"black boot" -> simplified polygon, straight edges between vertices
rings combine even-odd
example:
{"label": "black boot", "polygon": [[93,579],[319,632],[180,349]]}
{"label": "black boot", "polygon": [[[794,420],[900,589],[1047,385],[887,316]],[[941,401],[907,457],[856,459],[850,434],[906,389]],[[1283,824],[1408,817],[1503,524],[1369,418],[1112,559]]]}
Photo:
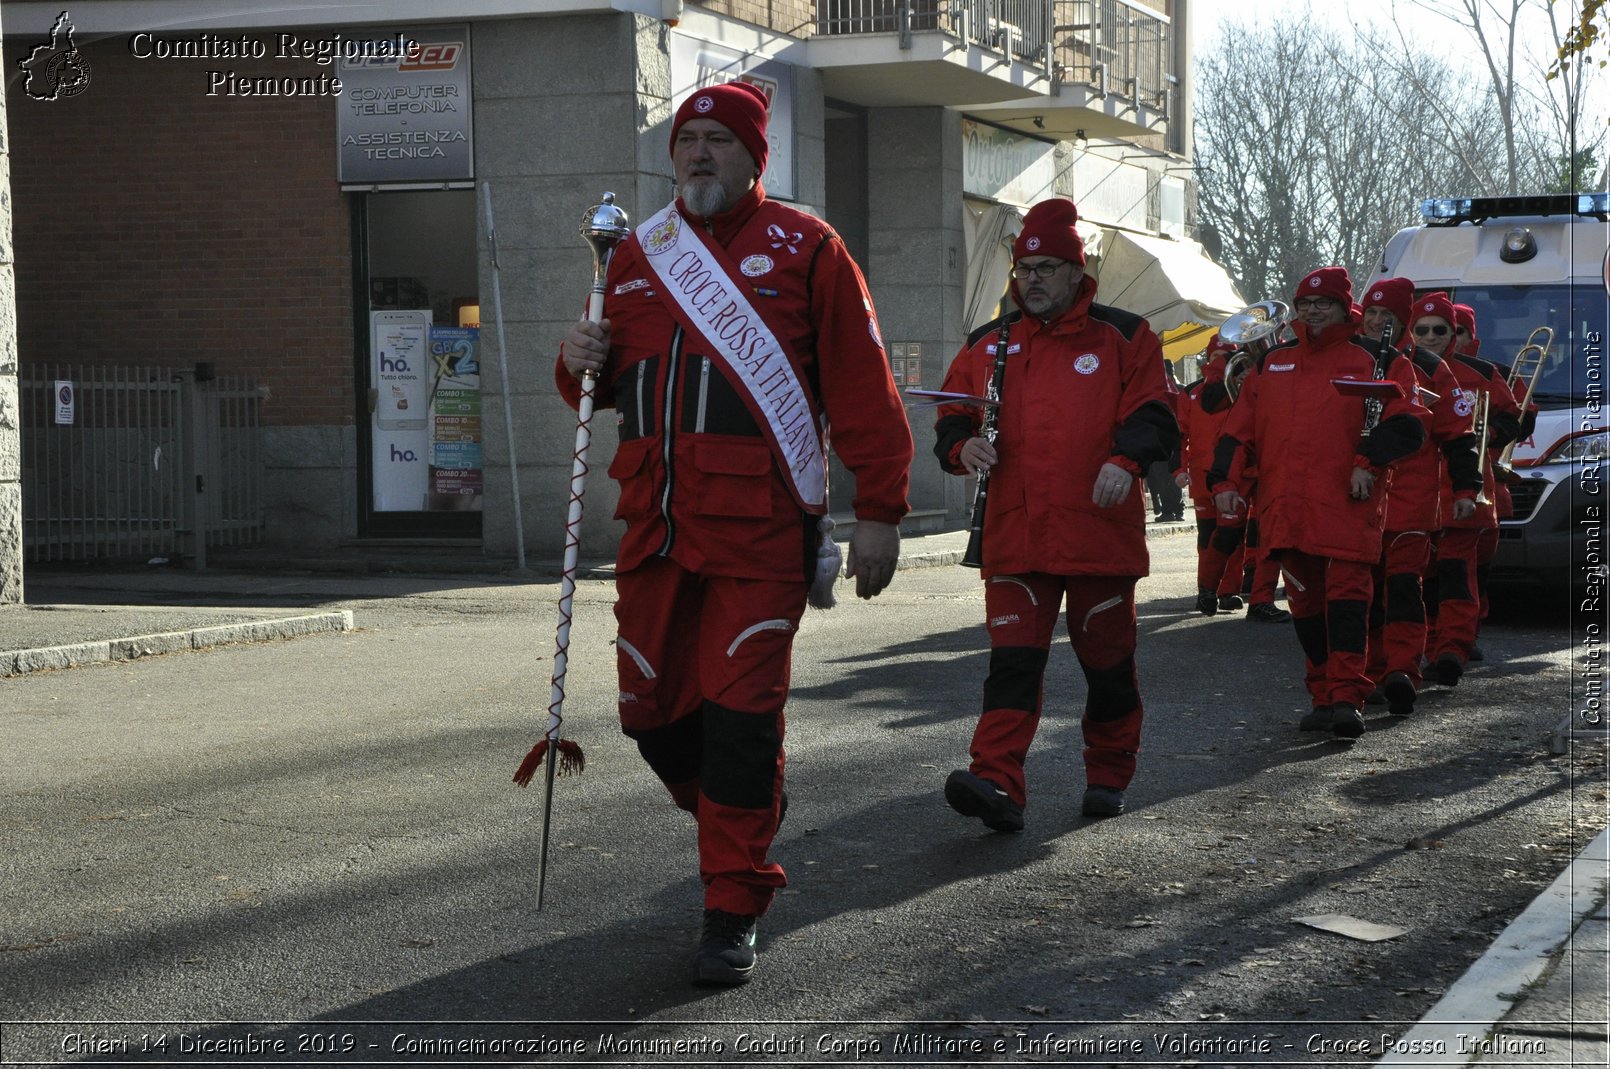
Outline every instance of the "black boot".
{"label": "black boot", "polygon": [[749,982],[756,960],[756,916],[736,914],[716,909],[705,909],[702,938],[695,959],[697,983],[715,985],[738,985]]}

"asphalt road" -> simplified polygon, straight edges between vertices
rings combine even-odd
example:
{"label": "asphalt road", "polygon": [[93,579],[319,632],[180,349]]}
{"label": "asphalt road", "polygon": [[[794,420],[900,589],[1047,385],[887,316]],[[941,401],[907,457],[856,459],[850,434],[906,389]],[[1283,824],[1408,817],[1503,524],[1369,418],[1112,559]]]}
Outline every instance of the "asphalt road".
{"label": "asphalt road", "polygon": [[[1452,691],[1433,687],[1407,720],[1370,710],[1370,731],[1353,745],[1295,731],[1307,703],[1291,627],[1192,614],[1192,540],[1152,541],[1154,575],[1141,583],[1139,666],[1147,732],[1127,816],[1099,823],[1079,817],[1081,673],[1064,641],[1053,650],[1023,835],[992,834],[944,806],[942,780],[964,761],[986,663],[978,576],[955,566],[902,571],[884,597],[808,615],[796,646],[788,741],[791,811],[775,850],[791,881],[761,925],[758,975],[745,989],[696,989],[687,980],[701,912],[691,820],[674,808],[614,725],[611,585],[586,581],[578,591],[566,733],[586,749],[586,773],[558,781],[545,909],[535,910],[542,793],[510,784],[514,766],[540,734],[547,704],[556,584],[468,578],[258,581],[252,604],[354,609],[358,631],[0,679],[0,1020],[0,1047],[4,1061],[443,1064],[576,1061],[646,1064],[1052,1061],[1102,1064],[1366,1061],[1417,1019],[1605,823],[1604,750],[1550,756],[1548,737],[1568,706],[1571,674],[1565,606],[1521,598],[1483,636],[1489,660]],[[1296,922],[1333,913],[1405,930],[1371,943]]]}

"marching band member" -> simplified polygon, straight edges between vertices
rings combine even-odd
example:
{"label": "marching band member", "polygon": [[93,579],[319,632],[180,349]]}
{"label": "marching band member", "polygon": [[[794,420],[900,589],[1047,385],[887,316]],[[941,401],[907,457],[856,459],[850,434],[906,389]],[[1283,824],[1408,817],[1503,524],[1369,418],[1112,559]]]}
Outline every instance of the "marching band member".
{"label": "marching band member", "polygon": [[[1431,558],[1432,541],[1446,517],[1466,519],[1475,511],[1475,498],[1480,487],[1471,412],[1456,399],[1457,381],[1436,348],[1409,344],[1408,350],[1418,382],[1431,394],[1426,440],[1419,448],[1393,465],[1369,640],[1370,676],[1378,682],[1392,715],[1410,715],[1422,681],[1421,664],[1426,648],[1427,628],[1422,579]],[[1366,338],[1393,348],[1398,344],[1415,308],[1412,280],[1392,277],[1375,283],[1363,297],[1363,332]]]}
{"label": "marching band member", "polygon": [[1251,366],[1250,356],[1235,361],[1233,371],[1229,367],[1238,347],[1222,342],[1216,333],[1209,343],[1202,379],[1188,387],[1180,399],[1180,445],[1182,464],[1196,518],[1198,559],[1196,612],[1209,616],[1240,608],[1246,528],[1243,522],[1221,522],[1206,479],[1214,448],[1231,410],[1228,404],[1211,413],[1205,409],[1203,392],[1231,377],[1227,385],[1232,395],[1239,390]]}
{"label": "marching band member", "polygon": [[[1242,472],[1248,489],[1243,495],[1248,501],[1241,539],[1242,590],[1245,596],[1248,621],[1256,623],[1283,623],[1291,619],[1291,614],[1275,604],[1280,568],[1261,538],[1256,503],[1256,466],[1249,457]],[[1220,367],[1215,373],[1215,365],[1210,365],[1204,374],[1204,383],[1198,396],[1198,402],[1204,414],[1225,416],[1235,396]],[[1218,438],[1216,433],[1211,440],[1204,439],[1199,442],[1204,488],[1220,529],[1231,529],[1237,524],[1217,515],[1217,506],[1212,503],[1212,490],[1205,482]],[[1277,334],[1254,345],[1253,352],[1272,344]],[[1257,360],[1249,358],[1247,368],[1249,375]]]}
{"label": "marching band member", "polygon": [[[1488,583],[1491,564],[1495,556],[1499,538],[1499,528],[1495,526],[1481,530],[1477,544],[1476,572],[1479,604],[1479,621],[1485,621],[1489,613]],[[1458,355],[1479,356],[1480,341],[1474,311],[1471,306],[1455,303],[1455,345]],[[1495,468],[1494,500],[1498,521],[1514,516],[1513,498],[1508,483]],[[1533,433],[1539,409],[1535,402],[1528,400],[1521,417],[1517,440],[1524,441]],[[1473,643],[1468,656],[1469,661],[1478,662],[1484,659],[1480,646]],[[1495,362],[1495,366],[1508,384],[1511,369]],[[1502,451],[1502,447],[1489,453],[1489,464],[1494,463]]]}
{"label": "marching band member", "polygon": [[[1458,685],[1474,646],[1481,618],[1477,569],[1478,545],[1485,531],[1498,528],[1497,493],[1491,464],[1483,462],[1482,491],[1471,514],[1448,519],[1437,541],[1435,572],[1436,608],[1428,637],[1426,655],[1437,681],[1444,686]],[[1445,355],[1457,382],[1457,405],[1480,417],[1485,393],[1486,421],[1478,430],[1478,449],[1499,449],[1518,438],[1522,414],[1499,368],[1482,358],[1457,352],[1454,344],[1457,313],[1447,294],[1438,292],[1416,298],[1413,328],[1416,343]]]}
{"label": "marching band member", "polygon": [[752,85],[729,83],[695,91],[675,113],[669,146],[680,195],[618,248],[609,267],[604,321],[576,323],[566,335],[556,375],[562,395],[576,405],[583,374],[598,372],[598,405],[616,407],[621,440],[609,473],[621,484],[617,517],[626,521],[616,566],[620,722],[678,806],[696,817],[705,913],[694,973],[699,983],[746,983],[755,963],[755,925],[786,881],[782,867],[767,858],[783,805],[784,717],[792,644],[816,567],[820,519],[826,512],[824,423],[831,422],[833,449],[856,475],[855,524],[847,561],[860,597],[871,598],[889,584],[898,558],[898,524],[906,513],[912,442],[861,273],[835,232],[818,219],[767,198],[759,179],[767,161],[767,98]]}
{"label": "marching band member", "polygon": [[[1425,434],[1412,365],[1401,355],[1381,368],[1374,348],[1354,335],[1361,315],[1352,305],[1351,282],[1344,267],[1323,267],[1301,281],[1294,298],[1296,340],[1270,349],[1247,381],[1218,444],[1210,476],[1220,513],[1235,516],[1246,506],[1245,464],[1255,455],[1261,533],[1285,573],[1287,597],[1306,662],[1305,676],[1312,707],[1298,725],[1305,731],[1330,731],[1341,738],[1356,738],[1366,730],[1360,708],[1371,688],[1366,662],[1367,611],[1372,597],[1372,569],[1380,554],[1389,465],[1418,448]],[[1380,388],[1378,423],[1368,421],[1374,406],[1332,383],[1336,379],[1368,382],[1383,377],[1397,386]]]}
{"label": "marching band member", "polygon": [[981,563],[991,655],[969,766],[948,776],[944,796],[953,809],[999,831],[1020,831],[1027,802],[1024,763],[1041,716],[1043,678],[1058,611],[1065,601],[1071,643],[1088,683],[1082,725],[1087,786],[1081,812],[1094,818],[1121,815],[1140,744],[1142,708],[1135,666],[1135,585],[1148,571],[1144,503],[1135,486],[1150,463],[1169,457],[1178,435],[1168,404],[1160,341],[1142,318],[1096,303],[1096,281],[1087,275],[1074,202],[1058,197],[1032,207],[1015,242],[1012,293],[1018,309],[973,333],[951,364],[943,389],[987,396],[999,345],[1004,344],[996,443],[980,436],[978,410],[954,405],[938,409],[935,452],[944,470],[956,475],[990,473]]}

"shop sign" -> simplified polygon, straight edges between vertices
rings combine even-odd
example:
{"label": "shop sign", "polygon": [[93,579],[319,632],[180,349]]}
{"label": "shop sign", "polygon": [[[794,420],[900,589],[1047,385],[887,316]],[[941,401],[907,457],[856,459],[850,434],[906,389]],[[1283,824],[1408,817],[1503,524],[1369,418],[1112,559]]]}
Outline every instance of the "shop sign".
{"label": "shop sign", "polygon": [[[340,58],[339,76],[343,89],[338,101],[338,180],[345,185],[393,185],[474,181],[470,35],[468,25],[374,30],[387,42],[405,38],[412,45],[400,56],[395,49],[376,49],[376,55]],[[346,36],[361,40],[361,34],[353,32]]]}
{"label": "shop sign", "polygon": [[983,123],[964,118],[962,122],[963,142],[964,193],[1022,206],[1029,206],[1055,193],[1055,145]]}
{"label": "shop sign", "polygon": [[784,63],[673,32],[670,45],[670,59],[673,93],[671,103],[672,113],[697,89],[734,81],[748,82],[762,90],[770,101],[767,126],[768,164],[761,180],[769,197],[786,200],[797,199],[794,162],[794,140],[792,67]]}

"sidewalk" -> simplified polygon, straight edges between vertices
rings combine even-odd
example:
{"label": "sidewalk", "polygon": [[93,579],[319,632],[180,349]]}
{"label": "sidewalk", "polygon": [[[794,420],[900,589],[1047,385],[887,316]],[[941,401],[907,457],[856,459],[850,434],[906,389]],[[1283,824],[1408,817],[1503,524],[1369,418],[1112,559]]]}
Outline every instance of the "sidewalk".
{"label": "sidewalk", "polygon": [[[1431,1065],[1610,1065],[1610,983],[1606,898],[1610,885],[1610,832],[1601,833],[1534,903],[1510,924],[1433,1008],[1376,1065],[1383,1067],[1423,1067]],[[27,579],[28,605],[0,607],[0,676],[218,645],[351,629],[362,623],[351,610],[324,611],[313,603],[299,607],[272,604],[287,585],[285,571],[152,571],[50,571]],[[901,569],[958,564],[967,542],[966,531],[907,538],[902,542]],[[520,574],[507,564],[485,559],[482,575],[550,583],[560,574],[558,562],[537,562]],[[387,569],[350,560],[305,562],[304,572],[372,576]],[[429,558],[415,558],[412,578],[434,574],[463,575],[476,569],[460,554],[432,569]],[[1185,537],[1192,533],[1192,523],[1149,523],[1148,538]],[[608,576],[609,566],[596,563],[586,574]],[[0,700],[7,682],[0,678]]]}

